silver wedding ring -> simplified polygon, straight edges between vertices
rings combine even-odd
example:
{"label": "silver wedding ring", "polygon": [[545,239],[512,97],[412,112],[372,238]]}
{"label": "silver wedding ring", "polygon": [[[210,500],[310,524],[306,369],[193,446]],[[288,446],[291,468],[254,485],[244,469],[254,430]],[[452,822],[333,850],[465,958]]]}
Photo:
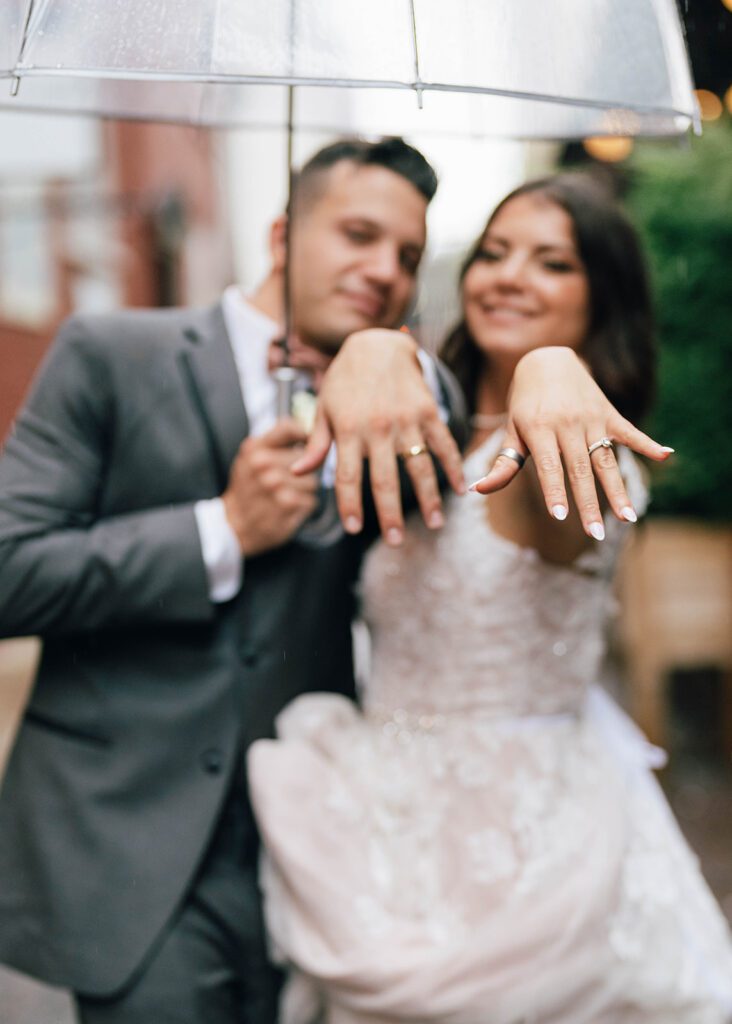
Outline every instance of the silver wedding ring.
{"label": "silver wedding ring", "polygon": [[424,444],[416,444],[401,452],[401,457],[405,460],[429,452],[428,446]]}
{"label": "silver wedding ring", "polygon": [[588,455],[592,456],[592,453],[602,447],[611,449],[614,448],[614,443],[609,437],[604,437],[599,440],[591,444],[588,448]]}
{"label": "silver wedding ring", "polygon": [[499,449],[498,456],[504,456],[515,461],[519,468],[522,468],[526,461],[526,457],[513,447],[507,447]]}

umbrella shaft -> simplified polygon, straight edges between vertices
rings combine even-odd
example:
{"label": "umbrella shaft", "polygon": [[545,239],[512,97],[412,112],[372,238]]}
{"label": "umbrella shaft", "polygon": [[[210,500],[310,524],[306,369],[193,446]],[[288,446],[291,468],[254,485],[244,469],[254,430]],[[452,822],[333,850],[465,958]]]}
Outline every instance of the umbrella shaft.
{"label": "umbrella shaft", "polygon": [[273,374],[276,385],[276,394],[277,418],[289,417],[292,413],[292,401],[297,371],[287,365],[276,369]]}

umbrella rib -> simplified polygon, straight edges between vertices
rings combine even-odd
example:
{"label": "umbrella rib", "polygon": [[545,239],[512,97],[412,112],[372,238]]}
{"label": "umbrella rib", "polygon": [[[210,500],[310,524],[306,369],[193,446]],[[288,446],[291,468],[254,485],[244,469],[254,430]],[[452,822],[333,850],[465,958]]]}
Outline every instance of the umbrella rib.
{"label": "umbrella rib", "polygon": [[287,86],[334,87],[359,89],[386,89],[485,95],[591,109],[615,110],[619,109],[648,114],[676,114],[691,118],[694,112],[673,107],[642,104],[619,99],[600,100],[547,94],[485,86],[459,85],[425,81],[413,82],[383,80],[320,78],[289,78],[285,76],[252,76],[220,74],[193,74],[122,69],[71,69],[34,66],[30,68],[17,65],[13,70],[13,77],[40,77],[47,76],[152,81],[195,81],[205,84],[262,84]]}
{"label": "umbrella rib", "polygon": [[[132,112],[102,114],[79,105],[64,107],[63,113],[68,116],[91,117],[127,121],[135,123],[149,123],[150,118],[146,113]],[[471,130],[442,128],[428,131],[429,136],[444,139],[472,139],[478,141],[489,137],[499,138],[503,136],[500,132],[492,133],[479,129]],[[281,126],[243,118],[229,123],[228,127],[242,128],[275,133],[281,131]],[[200,124],[193,115],[185,116],[160,114],[153,119],[159,123],[196,126]],[[315,134],[324,135],[334,132],[332,126],[326,122],[309,122],[306,126],[299,129],[309,135]],[[677,108],[658,108],[652,112],[667,117],[682,118],[691,123],[691,113]],[[549,141],[556,140],[556,135],[550,134],[540,135],[533,132],[526,134],[519,132],[513,138],[518,140]],[[48,102],[38,102],[23,108],[42,113],[57,114],[59,109]],[[650,137],[667,137],[670,133],[667,128],[655,132],[645,125],[641,134]],[[619,132],[610,130],[605,131],[597,130],[592,133],[597,136],[614,136]]]}
{"label": "umbrella rib", "polygon": [[[16,62],[16,66],[22,64],[25,49],[28,41],[30,24],[33,16],[34,0],[28,0],[28,5],[20,44]],[[20,85],[20,76],[16,73],[13,77],[11,89],[11,96],[15,97],[18,93]]]}
{"label": "umbrella rib", "polygon": [[419,110],[423,108],[423,100],[422,95],[418,40],[415,5],[415,0],[410,0],[410,7],[413,49],[414,55],[415,83],[414,83],[417,95],[418,106]]}

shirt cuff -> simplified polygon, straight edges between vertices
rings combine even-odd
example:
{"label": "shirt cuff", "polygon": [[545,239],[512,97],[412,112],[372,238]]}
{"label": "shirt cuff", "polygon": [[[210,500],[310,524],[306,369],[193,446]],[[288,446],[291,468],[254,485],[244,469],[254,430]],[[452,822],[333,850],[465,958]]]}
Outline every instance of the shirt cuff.
{"label": "shirt cuff", "polygon": [[196,502],[194,509],[201,545],[202,554],[208,580],[210,600],[214,603],[222,603],[232,599],[240,590],[243,578],[243,559],[236,536],[228,521],[221,497]]}
{"label": "shirt cuff", "polygon": [[425,381],[438,405],[440,418],[446,423],[449,419],[449,410],[446,404],[443,389],[440,383],[439,377],[433,357],[427,353],[424,349],[418,348],[417,353],[417,357],[420,363]]}

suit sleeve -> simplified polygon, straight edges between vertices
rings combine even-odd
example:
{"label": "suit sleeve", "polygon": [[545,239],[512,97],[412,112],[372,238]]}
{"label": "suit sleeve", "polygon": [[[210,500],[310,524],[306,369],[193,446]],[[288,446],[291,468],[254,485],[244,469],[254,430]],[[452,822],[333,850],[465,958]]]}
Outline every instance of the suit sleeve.
{"label": "suit sleeve", "polygon": [[102,518],[97,511],[115,408],[106,361],[81,321],[72,319],[63,327],[8,440],[0,462],[0,636],[62,634],[145,623],[207,621],[214,613],[208,594],[206,573],[192,503],[143,510]]}

